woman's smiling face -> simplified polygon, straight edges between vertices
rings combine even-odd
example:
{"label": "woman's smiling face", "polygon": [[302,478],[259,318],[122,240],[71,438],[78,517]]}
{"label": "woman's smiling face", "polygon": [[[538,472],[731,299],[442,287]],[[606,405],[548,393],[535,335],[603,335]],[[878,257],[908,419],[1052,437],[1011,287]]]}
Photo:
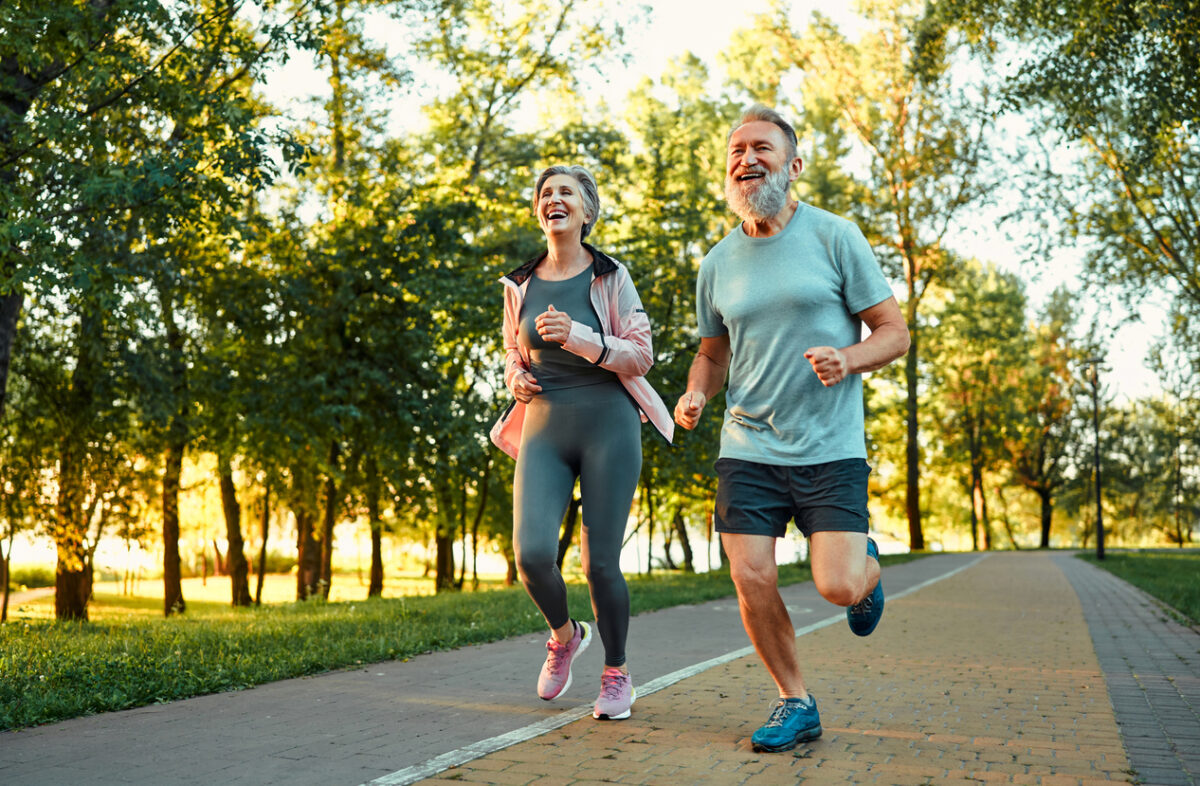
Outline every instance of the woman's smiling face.
{"label": "woman's smiling face", "polygon": [[573,176],[557,174],[548,178],[543,182],[538,198],[538,222],[546,236],[567,234],[578,238],[582,237],[582,227],[591,218],[586,212],[580,184]]}

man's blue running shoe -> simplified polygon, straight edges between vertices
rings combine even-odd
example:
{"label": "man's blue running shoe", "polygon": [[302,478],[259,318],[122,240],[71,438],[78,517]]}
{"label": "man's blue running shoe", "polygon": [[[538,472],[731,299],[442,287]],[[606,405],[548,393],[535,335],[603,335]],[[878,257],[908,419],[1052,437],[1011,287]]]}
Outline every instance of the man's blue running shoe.
{"label": "man's blue running shoe", "polygon": [[780,752],[792,749],[799,743],[816,739],[822,734],[819,715],[814,698],[810,695],[807,700],[792,698],[778,700],[766,724],[757,730],[752,737],[752,749],[757,752]]}
{"label": "man's blue running shoe", "polygon": [[[871,594],[858,603],[847,608],[847,618],[852,632],[859,636],[868,636],[873,632],[882,616],[885,601],[882,586],[882,575],[879,581]],[[868,555],[878,561],[878,549],[873,539],[868,538],[867,551]]]}

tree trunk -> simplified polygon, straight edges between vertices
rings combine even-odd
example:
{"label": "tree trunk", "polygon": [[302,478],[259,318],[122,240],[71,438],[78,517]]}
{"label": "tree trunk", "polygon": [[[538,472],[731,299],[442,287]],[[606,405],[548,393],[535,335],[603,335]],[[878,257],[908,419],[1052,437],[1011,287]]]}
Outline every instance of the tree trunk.
{"label": "tree trunk", "polygon": [[263,508],[261,522],[261,542],[255,599],[254,604],[261,607],[261,600],[266,568],[269,527],[270,503],[270,496],[269,479],[264,484]]}
{"label": "tree trunk", "polygon": [[18,318],[23,307],[23,294],[19,288],[0,296],[0,419],[5,413],[7,382],[11,359],[11,350],[15,342]]}
{"label": "tree trunk", "polygon": [[573,540],[578,521],[581,504],[581,498],[573,492],[560,532],[557,553],[556,562],[561,572],[565,557]]}
{"label": "tree trunk", "polygon": [[434,492],[437,496],[438,516],[434,534],[435,548],[435,592],[455,589],[455,564],[453,550],[456,533],[457,514],[451,501],[452,490],[448,487],[448,482],[439,482],[434,485]]}
{"label": "tree trunk", "polygon": [[984,550],[989,551],[993,549],[992,536],[986,494],[985,490],[983,473],[981,468],[979,482],[979,491],[981,503],[981,523],[982,529]]}
{"label": "tree trunk", "polygon": [[970,493],[971,499],[971,529],[972,551],[977,551],[979,547],[979,539],[978,535],[983,503],[982,495],[983,493],[980,469],[976,457],[972,455],[971,464]]}
{"label": "tree trunk", "polygon": [[186,609],[181,583],[181,561],[179,547],[180,528],[179,507],[179,497],[184,450],[182,442],[173,438],[167,448],[162,488],[164,563],[164,613],[166,617],[176,613],[183,613]]}
{"label": "tree trunk", "polygon": [[83,302],[78,329],[76,366],[73,372],[67,407],[69,426],[60,438],[58,478],[59,486],[55,509],[55,539],[57,556],[55,609],[57,620],[88,620],[87,607],[90,595],[86,572],[86,551],[84,545],[88,524],[85,510],[84,469],[86,458],[86,422],[90,421],[94,405],[94,386],[99,376],[103,350],[102,321],[88,303]]}
{"label": "tree trunk", "polygon": [[1050,547],[1050,538],[1053,504],[1051,493],[1047,490],[1038,489],[1037,492],[1041,502],[1041,537],[1040,548],[1047,549]]}
{"label": "tree trunk", "polygon": [[368,458],[366,465],[366,499],[371,537],[371,559],[369,580],[368,597],[381,597],[383,590],[382,529],[380,510],[380,497],[381,493],[377,466],[373,458]]}
{"label": "tree trunk", "polygon": [[493,465],[493,460],[490,450],[487,457],[483,475],[480,481],[479,501],[472,525],[472,566],[473,588],[478,589],[479,583],[477,567],[478,545],[478,532],[485,509],[488,497],[490,473]]}
{"label": "tree trunk", "polygon": [[[925,547],[921,519],[919,479],[920,481],[920,457],[918,415],[918,333],[915,320],[915,308],[910,305],[908,317],[911,344],[905,359],[906,404],[906,512],[909,526],[910,548],[914,551],[922,551]],[[910,304],[914,301],[910,295]]]}
{"label": "tree trunk", "polygon": [[7,552],[0,545],[0,587],[3,593],[2,605],[0,605],[0,623],[6,622],[10,596],[10,580],[11,560],[16,527],[10,523]]}
{"label": "tree trunk", "polygon": [[226,525],[228,545],[226,563],[226,571],[231,579],[231,602],[233,606],[248,606],[252,604],[248,583],[249,567],[245,557],[241,526],[241,508],[236,496],[236,490],[228,457],[218,456],[219,482]]}
{"label": "tree trunk", "polygon": [[56,514],[55,540],[57,556],[55,613],[58,621],[88,620],[85,572],[84,525],[81,521],[83,488],[82,465],[77,456],[76,434],[72,433],[64,436],[59,458],[59,484]]}
{"label": "tree trunk", "polygon": [[514,555],[511,550],[505,553],[506,567],[505,586],[510,587],[514,586],[519,578],[517,566]]}
{"label": "tree trunk", "polygon": [[456,587],[461,590],[464,586],[468,560],[468,550],[467,546],[468,530],[466,519],[467,511],[467,480],[464,475],[460,489],[460,499],[458,511],[461,553],[463,557],[459,571],[459,576],[456,582]]}
{"label": "tree trunk", "polygon": [[[213,573],[214,577],[228,575],[228,570],[226,560],[226,555],[223,555],[219,548],[219,543],[217,539],[213,537],[212,542],[214,549],[214,569]],[[224,506],[224,499],[222,503]]]}
{"label": "tree trunk", "polygon": [[336,475],[340,453],[339,445],[335,439],[330,448],[330,468],[326,480],[325,508],[322,523],[320,543],[321,577],[320,591],[323,599],[328,599],[332,581],[332,563],[334,528],[336,523],[339,492]]}
{"label": "tree trunk", "polygon": [[315,537],[314,530],[316,516],[308,510],[299,509],[294,511],[297,525],[297,547],[298,557],[297,580],[297,600],[306,600],[318,593],[321,574],[321,554],[320,545]]}
{"label": "tree trunk", "polygon": [[170,398],[172,413],[168,426],[162,494],[164,561],[164,616],[187,611],[182,592],[179,541],[180,534],[179,501],[183,460],[188,440],[188,390],[184,334],[175,321],[173,294],[166,283],[159,281],[158,292],[168,354],[167,365],[170,371]]}
{"label": "tree trunk", "polygon": [[435,536],[436,562],[435,567],[435,589],[439,592],[455,588],[455,566],[453,552],[455,534],[452,528],[442,525],[438,530]]}
{"label": "tree trunk", "polygon": [[1008,510],[1007,502],[1004,495],[1002,486],[997,486],[996,491],[997,495],[1001,502],[1001,520],[1013,550],[1020,550],[1020,547],[1016,540]]}
{"label": "tree trunk", "polygon": [[686,529],[686,523],[681,513],[681,509],[677,508],[673,521],[675,532],[677,533],[684,557],[683,566],[684,573],[695,573],[694,560],[694,555]]}

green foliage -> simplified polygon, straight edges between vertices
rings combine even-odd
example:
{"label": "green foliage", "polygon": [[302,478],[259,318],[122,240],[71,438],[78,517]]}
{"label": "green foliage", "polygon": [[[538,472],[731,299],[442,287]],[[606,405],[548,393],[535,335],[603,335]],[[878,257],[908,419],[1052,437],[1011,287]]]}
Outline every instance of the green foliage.
{"label": "green foliage", "polygon": [[14,590],[23,587],[29,588],[52,587],[55,583],[55,577],[53,569],[40,566],[15,566],[11,569],[10,578],[10,585]]}
{"label": "green foliage", "polygon": [[1164,603],[1187,618],[1185,624],[1197,624],[1200,620],[1200,555],[1194,551],[1173,552],[1107,552],[1104,560],[1097,560],[1094,554],[1083,554],[1079,556],[1131,583]]}
{"label": "green foliage", "polygon": [[[90,714],[245,687],[281,679],[466,646],[546,629],[545,623],[522,588],[516,587],[472,594],[446,593],[428,597],[332,604],[314,601],[254,609],[192,610],[197,618],[93,623],[19,623],[0,626],[0,731]],[[734,590],[727,572],[695,575],[660,575],[651,580],[630,580],[633,613],[729,596]],[[587,620],[591,603],[585,584],[568,584],[569,602]],[[793,583],[810,579],[806,568],[782,566],[780,583]]]}
{"label": "green foliage", "polygon": [[[868,377],[873,499],[893,516],[912,516],[918,468],[930,525],[961,533],[974,508],[965,483],[973,474],[1013,545],[1037,529],[1040,488],[1053,485],[1055,516],[1080,520],[1063,538],[1088,538],[1088,440],[1079,406],[1079,350],[1046,318],[1022,327],[1016,283],[947,251],[947,227],[968,221],[995,184],[985,145],[993,103],[946,20],[919,22],[913,2],[864,2],[864,37],[853,40],[821,16],[799,30],[778,9],[738,35],[724,57],[730,80],[718,91],[704,62],[686,54],[631,91],[620,117],[579,90],[583,73],[621,64],[622,25],[587,3],[538,0],[335,0],[323,3],[55,3],[34,1],[0,13],[0,305],[19,304],[18,335],[0,325],[0,359],[15,339],[0,436],[0,536],[32,529],[56,538],[67,567],[82,576],[101,537],[159,541],[164,455],[220,454],[238,474],[241,493],[287,509],[317,550],[329,542],[323,523],[367,517],[373,527],[437,549],[437,586],[464,589],[468,565],[454,564],[454,546],[484,544],[511,556],[511,462],[488,445],[485,433],[508,399],[501,382],[499,276],[545,247],[528,207],[532,178],[548,163],[583,163],[596,173],[604,205],[594,242],[628,264],[654,328],[655,366],[647,376],[672,407],[695,351],[694,278],[699,259],[734,223],[722,200],[725,134],[749,98],[773,103],[796,118],[805,170],[795,190],[801,199],[860,221],[899,286],[924,354]],[[1021,194],[1033,214],[1064,204],[1068,239],[1094,239],[1093,278],[1180,293],[1170,348],[1158,365],[1171,390],[1163,407],[1106,407],[1107,513],[1116,537],[1193,537],[1200,309],[1187,296],[1195,276],[1195,126],[1168,122],[1166,94],[1185,110],[1195,81],[1160,54],[1187,56],[1179,1],[1144,9],[1163,29],[1137,32],[1092,4],[1075,12],[1102,25],[1066,30],[1050,0],[1016,20],[1011,5],[951,0],[936,7],[971,11],[976,39],[1001,21],[1033,46],[1027,64],[1079,56],[1089,35],[1106,56],[1125,57],[1112,42],[1132,41],[1134,69],[1180,77],[1156,86],[1150,120],[1122,109],[1143,98],[1106,82],[1072,122],[1086,154],[1078,172],[1029,172],[1039,185]],[[720,401],[701,425],[667,447],[647,426],[637,526],[700,521],[711,511]],[[289,46],[289,57],[311,58],[320,75],[310,102],[273,108],[262,97],[269,66]],[[1040,108],[1067,106],[1051,91],[1054,68],[1028,69],[1018,76]],[[427,126],[396,122],[394,99],[418,100]],[[384,44],[371,36],[385,16],[407,33]],[[1091,72],[1066,69],[1063,83],[1074,91]]]}
{"label": "green foliage", "polygon": [[995,38],[1003,34],[1025,44],[1012,79],[1013,101],[1032,98],[1054,104],[1061,124],[1073,134],[1093,128],[1117,112],[1136,121],[1134,140],[1152,151],[1157,140],[1189,125],[1194,133],[1200,120],[1200,91],[1196,80],[1200,69],[1200,7],[1194,0],[1087,2],[1065,2],[1061,0],[948,0],[929,5],[930,13],[922,33],[929,42],[940,40],[942,23],[957,24],[989,51],[1004,45]]}
{"label": "green foliage", "polygon": [[988,519],[987,496],[990,482],[1007,482],[1012,473],[1005,462],[1003,436],[1024,392],[1024,366],[1027,362],[1034,340],[1026,325],[1024,288],[1016,276],[971,261],[961,265],[945,296],[929,333],[930,404],[947,476],[958,478],[962,494],[961,509],[969,510],[972,544],[991,548],[993,533]]}
{"label": "green foliage", "polygon": [[[1200,5],[1194,0],[1087,2],[948,0],[929,4],[921,35],[932,42],[945,38],[947,27],[965,31],[989,66],[1010,60],[1002,69],[1009,109],[1022,111],[1038,125],[1047,120],[1060,130],[1062,140],[1083,154],[1077,165],[1049,166],[1037,175],[1051,190],[1030,213],[1046,214],[1047,203],[1054,205],[1064,237],[1052,237],[1053,243],[1089,242],[1087,277],[1099,296],[1119,284],[1124,299],[1136,305],[1150,291],[1164,290],[1178,296],[1178,312],[1194,314],[1200,303],[1200,224],[1197,220],[1200,189]],[[1183,337],[1179,346],[1191,349],[1191,363],[1200,357]]]}

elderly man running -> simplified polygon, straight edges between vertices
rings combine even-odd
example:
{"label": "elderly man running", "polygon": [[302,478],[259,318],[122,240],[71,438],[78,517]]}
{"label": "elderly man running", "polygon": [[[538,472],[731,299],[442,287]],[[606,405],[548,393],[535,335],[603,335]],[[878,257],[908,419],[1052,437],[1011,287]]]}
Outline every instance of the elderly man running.
{"label": "elderly man running", "polygon": [[[735,126],[728,137],[725,194],[730,207],[743,220],[702,260],[697,283],[697,318],[702,341],[689,373],[687,391],[675,406],[675,422],[687,429],[694,428],[707,402],[729,381],[717,469],[718,487],[714,520],[729,559],[744,626],[755,648],[778,687],[779,697],[766,724],[755,732],[751,742],[757,751],[784,751],[821,735],[820,714],[801,674],[793,626],[778,590],[775,545],[793,519],[809,541],[814,584],[824,598],[846,608],[850,627],[859,636],[869,635],[881,619],[884,603],[877,548],[868,535],[866,442],[861,374],[884,367],[907,351],[910,336],[897,302],[865,238],[853,222],[790,198],[789,186],[803,171],[794,129],[780,114],[763,106],[753,106]],[[862,339],[864,322],[871,333]]]}

